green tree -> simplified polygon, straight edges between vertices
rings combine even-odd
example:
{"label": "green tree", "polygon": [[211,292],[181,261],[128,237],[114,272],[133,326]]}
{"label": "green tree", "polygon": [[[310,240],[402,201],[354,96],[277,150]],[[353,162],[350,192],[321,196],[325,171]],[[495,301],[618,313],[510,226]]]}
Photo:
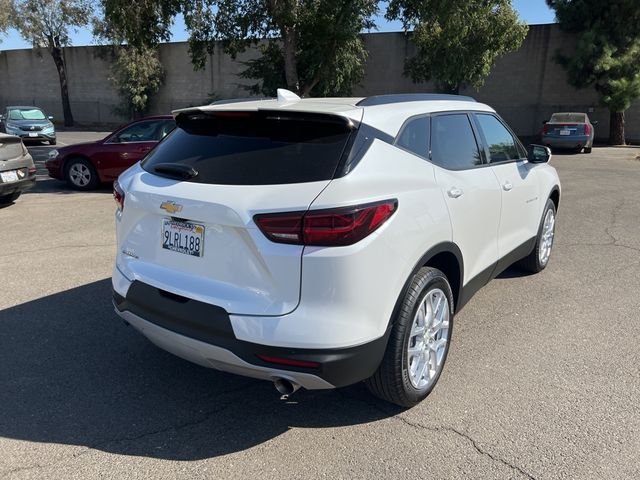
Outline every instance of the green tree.
{"label": "green tree", "polygon": [[153,95],[158,92],[164,82],[164,69],[160,61],[158,39],[151,37],[142,42],[126,43],[126,34],[119,24],[110,24],[100,18],[95,18],[93,24],[94,37],[111,45],[99,48],[97,56],[110,63],[110,72],[109,79],[120,96],[120,104],[114,108],[114,113],[130,119],[140,118],[148,111],[150,101]]}
{"label": "green tree", "polygon": [[48,50],[52,57],[58,73],[60,85],[65,126],[73,126],[74,122],[70,105],[65,61],[63,53],[63,48],[71,45],[69,29],[83,27],[90,23],[93,10],[93,6],[91,0],[13,0],[12,3],[10,24],[17,29],[25,40],[31,42],[34,48],[43,48]]}
{"label": "green tree", "polygon": [[600,102],[610,110],[610,127],[609,140],[611,144],[620,145],[625,143],[625,112],[634,100],[640,98],[640,2],[636,0],[547,0],[548,5],[555,10],[557,19],[562,30],[577,35],[576,51],[569,55],[558,51],[557,59],[566,69],[569,83],[578,88],[593,86],[600,96]]}
{"label": "green tree", "polygon": [[0,36],[4,33],[9,29],[10,25],[10,14],[12,6],[10,0],[0,0]]}
{"label": "green tree", "polygon": [[115,86],[121,99],[121,104],[115,109],[116,113],[131,119],[139,118],[147,112],[150,99],[161,88],[164,77],[164,70],[160,62],[156,49],[143,47],[121,46],[115,51],[115,60],[112,65],[109,79]]}
{"label": "green tree", "polygon": [[284,85],[301,95],[327,95],[348,93],[363,76],[366,53],[360,33],[363,29],[374,28],[373,17],[378,11],[378,0],[144,0],[138,3],[127,0],[102,0],[107,24],[118,26],[124,33],[127,43],[134,45],[149,45],[169,38],[171,25],[176,14],[183,13],[189,34],[190,54],[195,68],[204,68],[208,54],[213,53],[216,41],[221,41],[225,52],[234,57],[252,45],[258,45],[262,55],[259,59],[249,62],[242,77],[258,79],[262,82],[252,88],[270,94],[275,93],[275,87]]}
{"label": "green tree", "polygon": [[527,25],[520,21],[509,0],[391,0],[385,17],[391,20],[401,19],[406,31],[413,30],[411,38],[417,49],[416,55],[406,61],[405,70],[415,83],[435,79],[443,91],[457,94],[461,88],[467,86],[478,88],[482,86],[497,58],[520,47],[528,31]]}

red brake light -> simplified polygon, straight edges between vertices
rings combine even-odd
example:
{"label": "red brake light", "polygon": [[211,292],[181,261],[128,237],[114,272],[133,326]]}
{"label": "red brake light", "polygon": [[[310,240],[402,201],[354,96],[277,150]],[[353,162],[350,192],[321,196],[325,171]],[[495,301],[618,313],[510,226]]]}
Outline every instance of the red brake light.
{"label": "red brake light", "polygon": [[547,135],[546,134],[548,133],[549,127],[547,123],[546,122],[543,126],[543,134]]}
{"label": "red brake light", "polygon": [[258,214],[254,218],[261,231],[271,240],[278,243],[287,243],[314,246],[344,246],[351,245],[363,239],[377,229],[394,214],[397,208],[397,200],[390,200],[372,204],[326,210],[278,214]]}
{"label": "red brake light", "polygon": [[584,128],[585,135],[590,135],[591,133],[591,125],[587,123]]}
{"label": "red brake light", "polygon": [[120,183],[116,180],[113,184],[113,196],[119,210],[122,211],[124,207],[125,193],[124,191],[119,184]]}

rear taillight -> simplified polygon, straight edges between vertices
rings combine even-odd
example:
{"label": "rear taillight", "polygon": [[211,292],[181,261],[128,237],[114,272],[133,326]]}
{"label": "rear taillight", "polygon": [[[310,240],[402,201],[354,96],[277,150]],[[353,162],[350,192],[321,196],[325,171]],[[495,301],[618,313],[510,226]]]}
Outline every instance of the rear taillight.
{"label": "rear taillight", "polygon": [[586,135],[590,135],[591,133],[591,125],[589,124],[585,124],[584,130],[584,134]]}
{"label": "rear taillight", "polygon": [[284,243],[314,246],[344,246],[351,245],[361,240],[376,230],[393,215],[397,208],[398,201],[394,199],[376,203],[343,208],[303,212],[268,214],[261,214],[254,217],[256,223],[267,238],[278,243]]}
{"label": "rear taillight", "polygon": [[124,191],[119,184],[120,183],[116,180],[113,184],[113,196],[119,210],[122,211],[124,207],[125,193]]}
{"label": "rear taillight", "polygon": [[548,134],[549,127],[548,124],[544,124],[543,127],[543,134]]}
{"label": "rear taillight", "polygon": [[33,167],[29,167],[28,170],[28,175],[31,176],[36,174],[37,170],[35,166]]}

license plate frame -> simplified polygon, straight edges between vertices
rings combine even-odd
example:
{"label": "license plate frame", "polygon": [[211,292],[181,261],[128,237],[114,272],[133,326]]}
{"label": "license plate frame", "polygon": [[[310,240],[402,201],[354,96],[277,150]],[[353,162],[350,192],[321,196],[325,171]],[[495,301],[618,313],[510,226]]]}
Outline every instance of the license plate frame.
{"label": "license plate frame", "polygon": [[169,218],[163,218],[161,230],[161,247],[166,250],[199,258],[204,255],[204,247],[205,225],[188,221]]}
{"label": "license plate frame", "polygon": [[19,180],[18,174],[16,170],[7,170],[9,171],[4,171],[0,172],[0,178],[2,179],[2,183],[11,183],[15,182]]}
{"label": "license plate frame", "polygon": [[569,129],[561,129],[559,132],[560,135],[563,136],[567,136],[571,135],[571,130]]}
{"label": "license plate frame", "polygon": [[38,137],[38,133],[36,132],[29,132],[28,135],[31,139],[32,138]]}

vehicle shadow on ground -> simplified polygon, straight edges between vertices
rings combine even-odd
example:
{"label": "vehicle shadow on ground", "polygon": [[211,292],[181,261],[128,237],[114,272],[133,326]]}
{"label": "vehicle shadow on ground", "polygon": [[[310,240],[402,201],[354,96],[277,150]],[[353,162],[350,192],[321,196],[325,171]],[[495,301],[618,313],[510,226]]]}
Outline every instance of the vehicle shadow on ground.
{"label": "vehicle shadow on ground", "polygon": [[192,460],[208,458],[248,449],[284,433],[291,428],[324,428],[368,423],[396,414],[402,410],[371,398],[362,385],[331,391],[299,391],[288,401],[281,400],[271,383],[231,375],[193,365],[155,347],[115,315],[110,300],[110,281],[105,279],[0,311],[0,406],[0,436],[27,441],[85,446],[113,453],[176,460]]}
{"label": "vehicle shadow on ground", "polygon": [[30,189],[23,192],[26,194],[40,193],[67,194],[79,194],[96,193],[113,194],[113,188],[112,184],[101,184],[96,189],[89,191],[82,191],[75,189],[67,184],[66,182],[50,178],[38,178],[35,185]]}
{"label": "vehicle shadow on ground", "polygon": [[497,279],[510,279],[527,277],[535,274],[528,271],[516,265],[512,265],[495,277]]}

